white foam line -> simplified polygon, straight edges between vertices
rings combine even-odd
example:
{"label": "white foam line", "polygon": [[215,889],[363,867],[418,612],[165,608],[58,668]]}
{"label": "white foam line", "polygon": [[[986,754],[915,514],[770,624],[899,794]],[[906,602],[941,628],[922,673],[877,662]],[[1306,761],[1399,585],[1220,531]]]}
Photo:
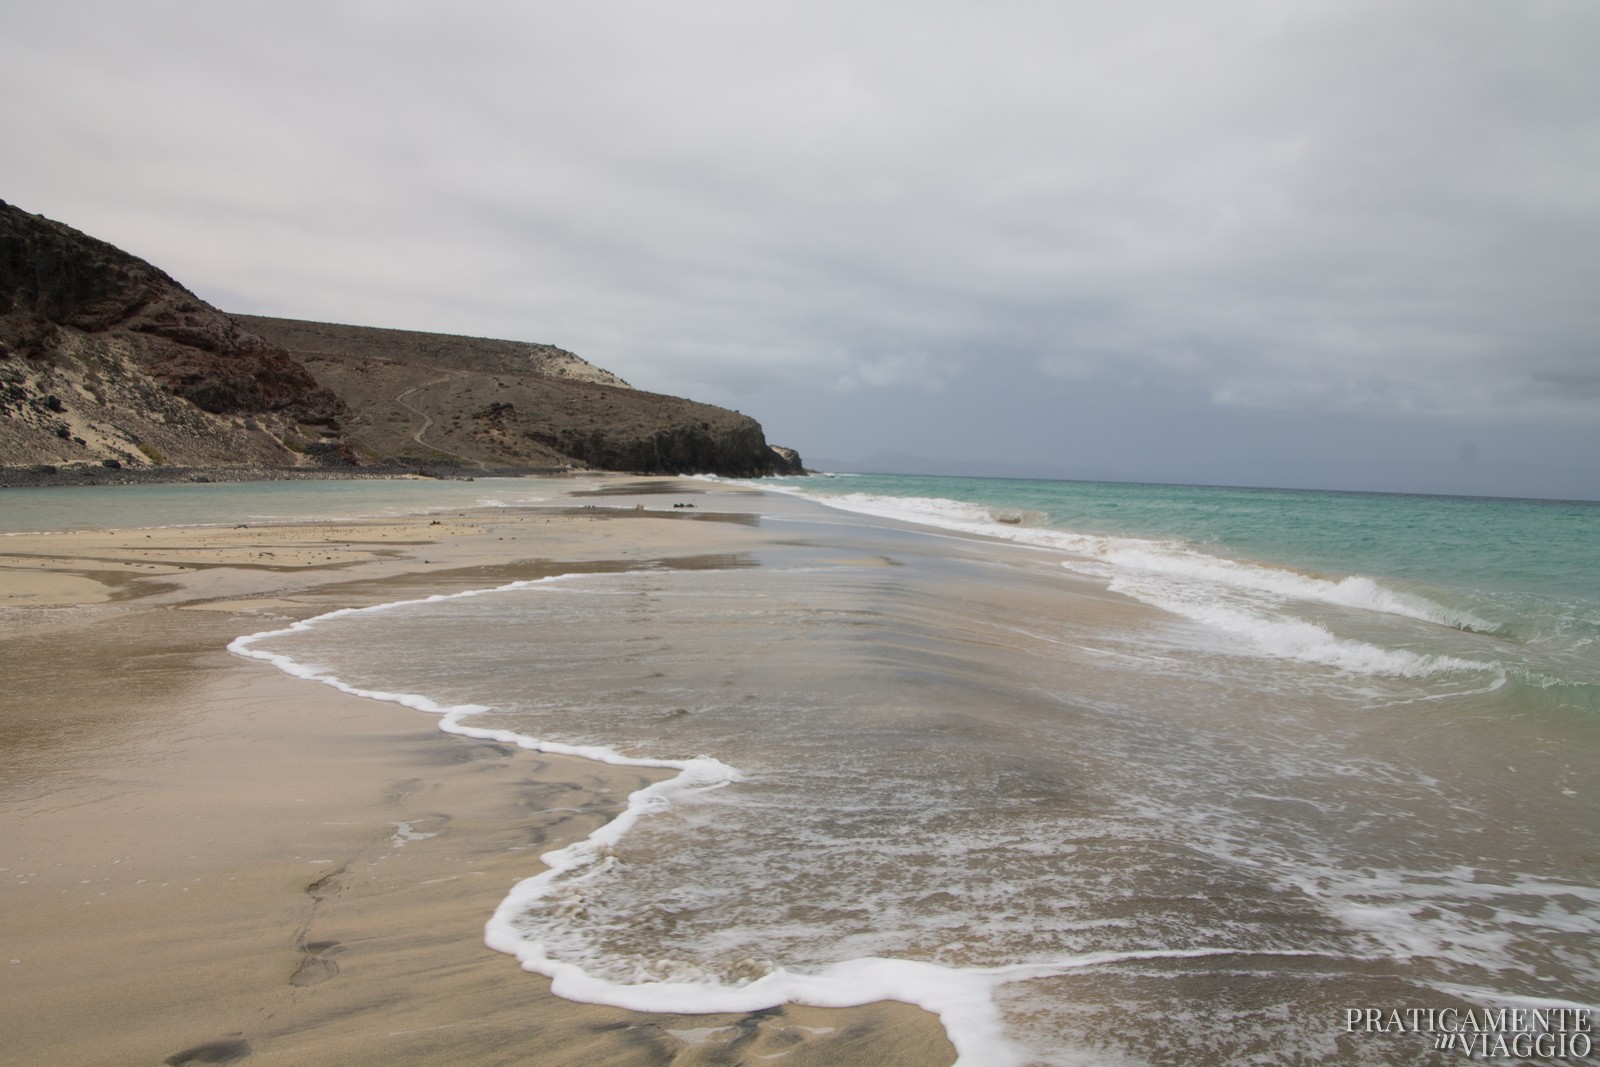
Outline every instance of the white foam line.
{"label": "white foam line", "polygon": [[1565,999],[1509,994],[1485,988],[1438,982],[1430,984],[1438,991],[1494,1007],[1501,1005],[1544,1011],[1564,1011],[1585,1013],[1591,1016],[1600,1015],[1600,1003],[1587,1003]]}
{"label": "white foam line", "polygon": [[1497,662],[1475,660],[1440,654],[1424,654],[1402,649],[1389,649],[1363,641],[1339,638],[1321,625],[1285,615],[1273,615],[1217,603],[1193,603],[1183,597],[1120,579],[1112,580],[1108,588],[1216,630],[1242,638],[1256,651],[1266,656],[1321,665],[1356,674],[1401,677],[1419,677],[1443,673],[1491,673],[1497,680],[1477,692],[1493,691],[1506,683],[1505,668]]}
{"label": "white foam line", "polygon": [[1258,950],[1243,948],[1201,947],[1187,950],[1144,950],[1092,953],[1062,961],[1011,965],[988,968],[981,971],[1005,982],[1037,978],[1059,977],[1080,970],[1119,964],[1167,960],[1205,959],[1232,956],[1239,957],[1369,959],[1314,950]]}
{"label": "white foam line", "polygon": [[493,740],[552,754],[571,755],[617,765],[649,767],[701,773],[708,762],[722,769],[725,780],[737,780],[739,773],[719,761],[703,758],[692,760],[664,760],[628,757],[606,746],[577,746],[531,738],[509,730],[493,730],[463,725],[465,719],[493,709],[477,704],[442,705],[423,695],[372,690],[354,686],[325,671],[304,665],[288,656],[254,649],[250,646],[264,639],[303,633],[328,620],[416,605],[449,601],[518,590],[578,577],[570,574],[518,581],[495,587],[470,590],[356,608],[339,609],[296,622],[287,627],[243,636],[228,644],[228,650],[242,656],[262,660],[295,677],[321,682],[345,693],[392,703],[441,716],[439,726],[442,731],[472,738]]}
{"label": "white foam line", "polygon": [[[788,486],[766,486],[767,491],[802,497],[841,511],[905,521],[1051,549],[1114,565],[1119,570],[1149,576],[1171,576],[1290,600],[1297,599],[1387,614],[1474,632],[1495,633],[1496,625],[1465,611],[1448,608],[1422,596],[1391,589],[1371,578],[1359,574],[1331,580],[1270,564],[1238,561],[1208,554],[1174,540],[1087,534],[996,521],[996,513],[1015,515],[1017,510],[941,498],[883,496],[863,493],[828,495]],[[1085,567],[1083,562],[1066,564],[1071,570]]]}
{"label": "white foam line", "polygon": [[[818,495],[793,487],[769,487],[769,491],[802,497],[839,511],[887,518],[1074,555],[1060,564],[1067,570],[1106,581],[1109,590],[1244,639],[1258,654],[1316,664],[1353,674],[1415,678],[1443,673],[1490,673],[1495,679],[1478,693],[1499,689],[1507,680],[1503,664],[1446,655],[1426,655],[1337,637],[1321,625],[1296,618],[1282,609],[1289,601],[1302,600],[1392,615],[1468,631],[1492,632],[1495,626],[1469,613],[1449,609],[1423,597],[1391,590],[1371,578],[1355,575],[1332,581],[1274,565],[1242,562],[1209,555],[1175,541],[1081,534],[995,522],[990,507],[942,498],[900,498],[857,493],[843,496]],[[1244,594],[1258,610],[1228,606],[1227,591]],[[1434,700],[1469,695],[1453,691]]]}
{"label": "white foam line", "polygon": [[730,986],[699,982],[618,983],[589,974],[577,964],[549,959],[543,943],[526,939],[516,920],[551,891],[556,879],[588,868],[605,869],[612,849],[644,816],[670,807],[673,796],[724,787],[742,779],[739,771],[712,757],[672,760],[628,757],[608,747],[543,741],[510,730],[470,727],[462,721],[492,709],[479,704],[443,705],[423,695],[363,689],[285,655],[251,647],[264,639],[303,633],[328,620],[419,604],[435,603],[551,584],[581,575],[560,575],[487,588],[332,611],[281,628],[238,637],[227,648],[237,655],[263,661],[292,676],[325,684],[345,693],[393,703],[439,716],[441,731],[613,764],[678,770],[676,776],[632,792],[622,813],[581,840],[540,856],[548,869],[517,883],[485,924],[485,944],[516,958],[524,969],[550,978],[552,992],[567,999],[649,1012],[699,1014],[759,1011],[790,1003],[822,1007],[853,1007],[884,1000],[907,1002],[937,1015],[958,1055],[957,1067],[1021,1067],[1026,1057],[1008,1041],[994,992],[1001,985],[1119,963],[1226,956],[1320,956],[1326,953],[1292,950],[1266,952],[1227,948],[1090,954],[1059,961],[964,969],[908,959],[865,957],[835,963],[808,974],[778,968],[746,984]]}

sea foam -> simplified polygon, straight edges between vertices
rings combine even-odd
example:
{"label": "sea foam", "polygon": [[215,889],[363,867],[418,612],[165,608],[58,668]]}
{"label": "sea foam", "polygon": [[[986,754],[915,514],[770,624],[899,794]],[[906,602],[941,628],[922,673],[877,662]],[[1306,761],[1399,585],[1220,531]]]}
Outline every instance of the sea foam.
{"label": "sea foam", "polygon": [[935,497],[893,497],[862,493],[819,495],[792,488],[784,490],[846,511],[958,531],[1068,553],[1064,568],[1108,582],[1109,589],[1244,641],[1247,647],[1263,655],[1322,665],[1350,673],[1413,678],[1452,672],[1486,672],[1503,682],[1505,671],[1498,662],[1388,648],[1365,641],[1338,637],[1324,626],[1300,616],[1305,607],[1325,606],[1396,617],[1472,633],[1497,633],[1497,624],[1415,593],[1395,589],[1367,576],[1323,577],[1288,568],[1219,557],[1178,541],[1081,533],[1012,523],[1015,511]]}
{"label": "sea foam", "polygon": [[698,981],[620,983],[590,974],[581,964],[550,958],[543,943],[529,938],[517,920],[552,889],[559,878],[608,864],[610,851],[641,819],[664,809],[683,794],[724,787],[740,779],[740,772],[712,757],[678,760],[629,757],[605,745],[575,745],[542,740],[509,729],[484,729],[467,721],[492,709],[480,704],[445,705],[422,694],[385,691],[353,686],[325,668],[300,662],[289,656],[253,647],[272,638],[309,632],[326,621],[421,604],[448,601],[546,585],[578,576],[565,575],[329,612],[281,628],[242,636],[229,643],[229,652],[265,662],[294,677],[319,682],[344,693],[392,703],[439,716],[439,729],[452,734],[619,765],[675,770],[675,776],[631,793],[623,812],[584,839],[540,856],[548,869],[517,883],[485,925],[486,945],[517,958],[524,969],[550,977],[554,993],[569,999],[642,1011],[698,1014],[757,1011],[789,1003],[846,1008],[887,999],[912,1003],[937,1015],[957,1050],[958,1064],[1009,1067],[1023,1063],[1023,1056],[1005,1038],[993,987],[1033,974],[953,968],[920,961],[878,958],[844,960],[810,974],[776,969],[745,984],[732,985]]}
{"label": "sea foam", "polygon": [[[604,957],[593,932],[562,916],[560,895],[626,878],[632,887],[654,885],[618,859],[618,844],[649,819],[676,806],[679,814],[698,807],[708,822],[730,823],[711,807],[737,804],[749,818],[731,841],[711,842],[706,851],[741,856],[750,842],[749,829],[765,819],[781,824],[787,837],[778,845],[789,856],[832,833],[840,845],[836,859],[847,865],[868,859],[866,847],[897,871],[903,864],[893,855],[903,838],[891,835],[857,839],[838,835],[835,827],[791,832],[794,824],[804,824],[805,804],[764,809],[752,800],[762,775],[804,770],[794,763],[765,768],[751,761],[749,781],[740,770],[710,755],[691,759],[652,759],[623,754],[605,744],[558,743],[515,730],[488,727],[486,713],[509,710],[489,707],[506,690],[467,690],[463,695],[483,701],[452,703],[422,693],[385,690],[381,684],[355,685],[314,662],[315,654],[273,652],[271,638],[314,633],[317,627],[365,614],[498,594],[529,594],[545,605],[593,590],[609,598],[626,589],[629,596],[643,596],[631,583],[645,574],[563,576],[356,609],[343,609],[285,627],[237,639],[232,651],[273,664],[287,673],[333,686],[337,690],[392,702],[437,715],[442,730],[545,752],[566,753],[610,763],[664,769],[670,776],[629,796],[624,811],[589,837],[543,856],[548,868],[518,882],[484,926],[487,945],[514,956],[525,969],[547,976],[560,996],[652,1012],[747,1012],[789,1003],[843,1007],[888,998],[915,1004],[938,1014],[964,1064],[1001,1065],[1043,1062],[1035,1053],[1022,1052],[1021,1014],[1006,1008],[1006,998],[1020,993],[1014,984],[1117,965],[1236,956],[1243,961],[1229,966],[1255,966],[1249,958],[1319,956],[1348,962],[1369,957],[1353,954],[1345,938],[1285,938],[1269,927],[1262,936],[1239,940],[1238,928],[1223,924],[1181,928],[1154,925],[1140,931],[1131,920],[1125,937],[1090,938],[1061,936],[1062,931],[1113,928],[1125,920],[1089,910],[1077,915],[1064,891],[1073,887],[1052,876],[1060,908],[1048,929],[1030,909],[1007,913],[987,902],[984,892],[994,882],[959,885],[952,881],[952,895],[961,896],[960,935],[1001,946],[985,956],[940,955],[894,939],[896,928],[884,918],[894,914],[891,894],[884,897],[888,908],[865,893],[851,896],[851,904],[869,903],[875,942],[852,941],[850,931],[825,930],[819,922],[814,956],[795,955],[731,974],[698,964],[709,937],[702,930],[678,953],[678,945],[657,951],[648,941],[643,964]],[[1172,854],[1159,846],[1170,837],[1193,863],[1210,834],[1217,858],[1250,877],[1239,880],[1287,883],[1297,890],[1292,899],[1310,903],[1342,929],[1368,933],[1353,945],[1357,951],[1384,941],[1395,948],[1389,956],[1426,956],[1462,968],[1460,978],[1489,985],[1482,972],[1503,959],[1526,963],[1505,945],[1485,942],[1475,956],[1462,953],[1486,924],[1464,907],[1448,907],[1450,891],[1434,895],[1427,880],[1435,875],[1388,878],[1367,850],[1322,858],[1302,854],[1302,841],[1324,842],[1323,832],[1301,834],[1302,808],[1338,820],[1338,804],[1319,809],[1313,801],[1326,799],[1306,784],[1324,759],[1323,748],[1310,747],[1299,751],[1299,766],[1277,749],[1252,757],[1257,763],[1228,764],[1227,748],[1195,736],[1187,746],[1174,734],[1150,764],[1164,776],[1144,780],[1143,788],[1109,789],[1111,804],[1075,821],[1057,818],[1059,835],[1018,833],[1015,847],[1006,847],[1007,879],[1028,868],[1029,855],[1041,849],[1067,859],[1061,870],[1105,871],[1095,860],[1120,857],[1129,886],[1150,878],[1161,899],[1172,899],[1172,891],[1161,888]],[[1360,656],[1404,654],[1406,649],[1365,649],[1305,621],[1265,613],[1276,603],[1255,590],[1174,581],[1165,571],[1143,577],[1175,598],[1188,595],[1196,612],[1214,613],[1200,625],[1263,643],[1285,644],[1274,653],[1295,660],[1322,656],[1344,671],[1445,670],[1445,663],[1428,659],[1360,664]],[[1543,908],[1534,916],[1506,911],[1542,883],[1510,882],[1492,891],[1471,889],[1471,879],[1455,878],[1465,904],[1494,908],[1493,925],[1514,929],[1531,921],[1538,931],[1569,929],[1572,936],[1593,936],[1588,899],[1577,917]],[[1268,805],[1297,804],[1294,813],[1269,825],[1283,840],[1262,833],[1260,820],[1252,822],[1232,783],[1263,780],[1258,773],[1234,773],[1235,767],[1278,769],[1277,777],[1294,783]],[[553,672],[582,673],[585,665],[610,662],[605,645],[598,652],[590,639],[618,631],[621,615],[609,607],[556,617],[555,628],[566,634],[573,619],[593,621],[594,629],[580,635],[585,656],[564,660],[547,647],[546,665]],[[1146,750],[1142,707],[1131,708],[1126,749],[1111,746],[1121,733],[1102,735],[1098,742],[1109,766],[1129,766]],[[955,866],[991,867],[996,863],[994,826],[986,822],[969,830],[970,853],[926,868],[936,872]],[[749,604],[812,604],[818,617],[831,617],[828,600],[795,600],[770,594],[772,588],[740,581],[726,595],[747,598]],[[796,925],[809,920],[786,915],[781,900],[762,897],[757,925],[768,920],[794,938]],[[762,629],[749,624],[746,609],[713,602],[704,609],[739,633]],[[691,647],[678,639],[649,637],[660,652],[650,666],[671,669]],[[659,601],[679,611],[706,593],[702,585],[674,586]],[[1103,567],[1108,581],[1133,580],[1139,575],[1131,570],[1080,558],[1075,565]],[[1222,772],[1224,800],[1212,805],[1196,788]],[[941,824],[936,839],[940,848],[963,848],[962,835]],[[591,680],[582,676],[557,700],[582,703]],[[1327,759],[1346,759],[1319,728],[1301,743],[1327,744]],[[1548,883],[1546,900],[1579,900],[1567,891],[1574,882]],[[821,585],[811,572],[793,577],[794,588],[814,592]],[[1417,902],[1437,907],[1442,918],[1413,921]],[[641,894],[624,894],[618,912],[639,912]],[[773,868],[763,893],[786,884],[784,867]],[[1364,767],[1352,772],[1365,789],[1383,781]],[[503,618],[527,618],[540,612],[520,604]],[[1119,835],[1096,850],[1100,832],[1114,824]],[[437,691],[427,681],[397,684],[393,688]],[[848,764],[835,770],[839,777],[866,778]],[[792,612],[781,617],[786,632],[801,628]],[[859,590],[863,577],[853,572],[840,585]],[[1041,934],[1051,932],[1058,940],[1035,953]],[[1134,800],[1142,794],[1150,804],[1147,814],[1135,810]],[[1126,677],[1149,681],[1148,673],[1131,666]],[[640,634],[660,635],[660,615]],[[1041,656],[1041,666],[1054,664],[1055,648]],[[893,953],[919,954],[929,959],[895,959]],[[742,748],[732,761],[758,759]],[[1163,829],[1188,818],[1177,835]],[[659,957],[673,956],[668,967],[655,967]],[[760,936],[744,940],[765,952]],[[1140,835],[1151,835],[1150,849],[1141,848]],[[587,721],[568,740],[583,739]],[[1014,949],[998,933],[1015,935]],[[1016,895],[1014,884],[995,899]],[[1085,797],[1087,776],[1075,787]],[[801,688],[779,691],[791,699]],[[703,574],[673,576],[703,581]],[[1349,874],[1355,855],[1360,873]],[[702,869],[689,869],[691,884]],[[702,746],[671,750],[695,753]],[[632,849],[632,855],[648,854],[648,849]]]}
{"label": "sea foam", "polygon": [[[1240,948],[1207,946],[1114,952],[1094,951],[1007,965],[957,967],[929,961],[868,955],[797,969],[767,964],[743,979],[722,982],[691,968],[665,979],[642,976],[622,981],[608,974],[604,961],[587,958],[584,951],[555,953],[524,920],[542,901],[615,870],[614,849],[638,824],[691,794],[733,787],[744,778],[739,770],[709,756],[678,760],[628,756],[608,746],[546,741],[514,730],[471,725],[475,718],[493,710],[482,703],[447,704],[422,694],[354,686],[329,669],[257,646],[277,637],[307,634],[326,622],[413,606],[543,587],[591,576],[566,575],[358,608],[336,610],[281,628],[239,637],[228,646],[234,654],[263,661],[292,676],[325,684],[342,692],[388,702],[438,716],[440,730],[459,735],[614,764],[674,771],[673,776],[632,792],[622,813],[581,840],[540,856],[547,869],[517,882],[485,924],[485,944],[516,958],[524,969],[550,978],[552,991],[569,999],[642,1011],[692,1014],[752,1012],[791,1003],[822,1007],[850,1007],[888,999],[913,1004],[938,1016],[964,1067],[1018,1067],[1036,1060],[1010,1040],[995,993],[1004,985],[1118,964],[1238,955]],[[1318,951],[1255,949],[1251,956],[1316,956]]]}

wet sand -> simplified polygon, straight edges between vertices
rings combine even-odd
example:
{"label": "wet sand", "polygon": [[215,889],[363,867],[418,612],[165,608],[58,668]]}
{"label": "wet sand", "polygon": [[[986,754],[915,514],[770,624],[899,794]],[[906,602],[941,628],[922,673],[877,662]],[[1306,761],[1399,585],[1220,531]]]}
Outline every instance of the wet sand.
{"label": "wet sand", "polygon": [[738,555],[776,536],[740,519],[741,493],[689,483],[643,485],[609,478],[605,493],[543,508],[482,510],[401,520],[9,536],[0,541],[0,652],[8,679],[0,698],[0,888],[0,1030],[14,1062],[93,1064],[225,1063],[950,1064],[955,1055],[935,1017],[905,1004],[883,1003],[845,1011],[790,1007],[747,1015],[652,1016],[564,1001],[482,941],[482,925],[513,883],[541,869],[538,855],[588,834],[619,810],[644,773],[442,735],[428,716],[291,678],[225,651],[229,639],[323,612],[582,569],[616,569],[653,561],[684,567]]}

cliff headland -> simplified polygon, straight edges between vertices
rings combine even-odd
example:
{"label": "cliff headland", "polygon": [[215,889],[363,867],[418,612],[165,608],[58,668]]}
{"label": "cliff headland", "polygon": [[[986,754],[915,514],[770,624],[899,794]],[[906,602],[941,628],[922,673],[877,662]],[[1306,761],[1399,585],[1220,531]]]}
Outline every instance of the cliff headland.
{"label": "cliff headland", "polygon": [[584,469],[660,474],[710,473],[744,477],[801,471],[799,456],[768,445],[759,422],[728,409],[634,389],[620,378],[552,345],[229,314],[209,305],[152,264],[70,227],[0,202],[0,485],[227,477],[360,475],[410,469],[436,474],[555,472]]}

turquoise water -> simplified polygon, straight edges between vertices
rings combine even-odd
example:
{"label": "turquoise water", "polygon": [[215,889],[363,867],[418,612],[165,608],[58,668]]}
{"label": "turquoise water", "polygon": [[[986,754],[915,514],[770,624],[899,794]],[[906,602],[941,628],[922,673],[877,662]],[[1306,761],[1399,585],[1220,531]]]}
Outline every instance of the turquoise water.
{"label": "turquoise water", "polygon": [[[1082,569],[1111,578],[1113,587],[1156,606],[1194,617],[1214,617],[1223,602],[1255,612],[1254,621],[1226,620],[1268,642],[1290,626],[1307,620],[1337,630],[1337,623],[1307,608],[1335,605],[1409,616],[1494,640],[1474,643],[1467,654],[1507,670],[1511,681],[1558,693],[1586,708],[1600,707],[1600,503],[1286,490],[884,475],[840,475],[777,480],[785,489],[844,508],[1090,553],[1110,565]],[[1406,648],[1444,656],[1464,653],[1463,642],[1446,631],[1409,634]]]}
{"label": "turquoise water", "polygon": [[1267,489],[888,475],[837,475],[772,480],[825,500],[857,494],[899,498],[945,499],[1025,514],[1027,521],[1056,529],[1111,536],[1177,539],[1212,553],[1333,573],[1377,575],[1465,591],[1530,594],[1600,603],[1600,503]]}

